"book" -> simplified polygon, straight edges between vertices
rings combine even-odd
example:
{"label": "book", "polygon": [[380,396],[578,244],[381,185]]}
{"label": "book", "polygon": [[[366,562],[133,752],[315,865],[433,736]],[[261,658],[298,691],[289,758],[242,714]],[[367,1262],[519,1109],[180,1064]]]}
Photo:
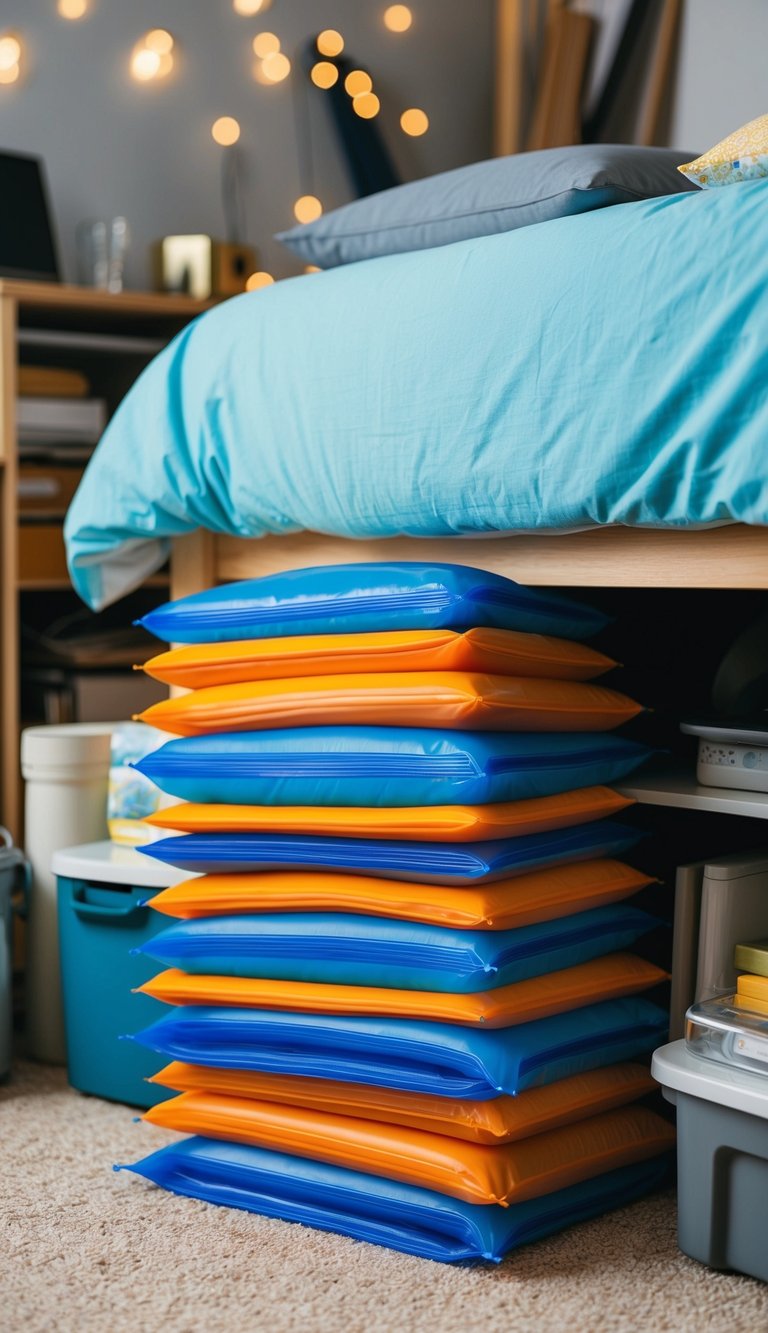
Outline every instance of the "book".
{"label": "book", "polygon": [[16,420],[17,432],[21,442],[41,441],[54,442],[74,441],[81,444],[97,442],[105,428],[107,416],[105,400],[98,398],[83,399],[77,398],[26,397],[17,399]]}

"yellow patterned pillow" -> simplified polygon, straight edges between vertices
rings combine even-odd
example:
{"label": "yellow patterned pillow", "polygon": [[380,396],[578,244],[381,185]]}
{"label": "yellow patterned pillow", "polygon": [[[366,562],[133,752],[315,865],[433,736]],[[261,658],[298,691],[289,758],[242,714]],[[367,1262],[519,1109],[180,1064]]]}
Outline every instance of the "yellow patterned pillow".
{"label": "yellow patterned pillow", "polygon": [[729,184],[768,176],[768,115],[763,115],[741,127],[694,161],[679,166],[678,170],[695,184],[704,188]]}

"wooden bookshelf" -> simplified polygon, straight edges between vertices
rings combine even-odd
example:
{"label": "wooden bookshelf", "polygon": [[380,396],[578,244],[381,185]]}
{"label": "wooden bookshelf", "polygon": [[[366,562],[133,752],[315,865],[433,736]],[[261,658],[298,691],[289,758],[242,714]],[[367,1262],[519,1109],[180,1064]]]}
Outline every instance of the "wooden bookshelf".
{"label": "wooden bookshelf", "polygon": [[[19,765],[20,698],[20,597],[32,589],[39,593],[60,591],[68,586],[60,567],[55,574],[20,578],[19,549],[21,532],[18,499],[19,449],[16,426],[17,368],[21,359],[85,369],[98,384],[93,393],[107,398],[111,412],[150,357],[170,340],[182,327],[212,304],[177,295],[132,292],[116,294],[61,284],[0,279],[0,632],[3,641],[0,662],[0,820],[19,839],[21,815],[21,783]],[[88,372],[97,366],[96,376]]]}

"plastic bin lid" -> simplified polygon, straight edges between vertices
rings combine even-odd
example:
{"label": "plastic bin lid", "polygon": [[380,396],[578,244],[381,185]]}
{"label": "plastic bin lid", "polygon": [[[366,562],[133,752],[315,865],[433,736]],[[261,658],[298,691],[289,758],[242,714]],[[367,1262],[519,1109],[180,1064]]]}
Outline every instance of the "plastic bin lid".
{"label": "plastic bin lid", "polygon": [[651,1069],[652,1076],[666,1089],[683,1093],[768,1120],[768,1076],[725,1065],[694,1054],[688,1049],[683,1039],[661,1047],[654,1052]]}
{"label": "plastic bin lid", "polygon": [[74,879],[160,889],[172,886],[198,876],[187,871],[180,871],[142,854],[131,847],[119,845],[106,840],[55,851],[50,864],[54,875]]}

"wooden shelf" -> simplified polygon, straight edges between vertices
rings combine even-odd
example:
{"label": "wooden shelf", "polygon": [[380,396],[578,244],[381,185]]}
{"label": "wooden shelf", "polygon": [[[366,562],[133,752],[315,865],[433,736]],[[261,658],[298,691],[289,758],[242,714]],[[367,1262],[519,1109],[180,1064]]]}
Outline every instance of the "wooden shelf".
{"label": "wooden shelf", "polygon": [[694,772],[686,771],[642,774],[617,787],[621,794],[634,799],[643,804],[726,814],[749,818],[768,819],[768,793],[743,791],[735,789],[703,786],[697,783]]}
{"label": "wooden shelf", "polygon": [[[36,362],[45,359],[86,371],[114,410],[144,364],[190,321],[216,303],[178,295],[130,292],[116,294],[68,285],[0,279],[0,634],[3,646],[0,670],[0,822],[8,826],[18,841],[20,833],[21,787],[19,767],[20,673],[20,594],[51,594],[72,589],[66,571],[60,521],[25,512],[31,523],[20,523],[17,489],[19,456],[16,421],[17,367],[22,357]],[[160,574],[149,582],[167,595],[168,579]],[[20,568],[20,543],[24,548],[24,578]]]}

